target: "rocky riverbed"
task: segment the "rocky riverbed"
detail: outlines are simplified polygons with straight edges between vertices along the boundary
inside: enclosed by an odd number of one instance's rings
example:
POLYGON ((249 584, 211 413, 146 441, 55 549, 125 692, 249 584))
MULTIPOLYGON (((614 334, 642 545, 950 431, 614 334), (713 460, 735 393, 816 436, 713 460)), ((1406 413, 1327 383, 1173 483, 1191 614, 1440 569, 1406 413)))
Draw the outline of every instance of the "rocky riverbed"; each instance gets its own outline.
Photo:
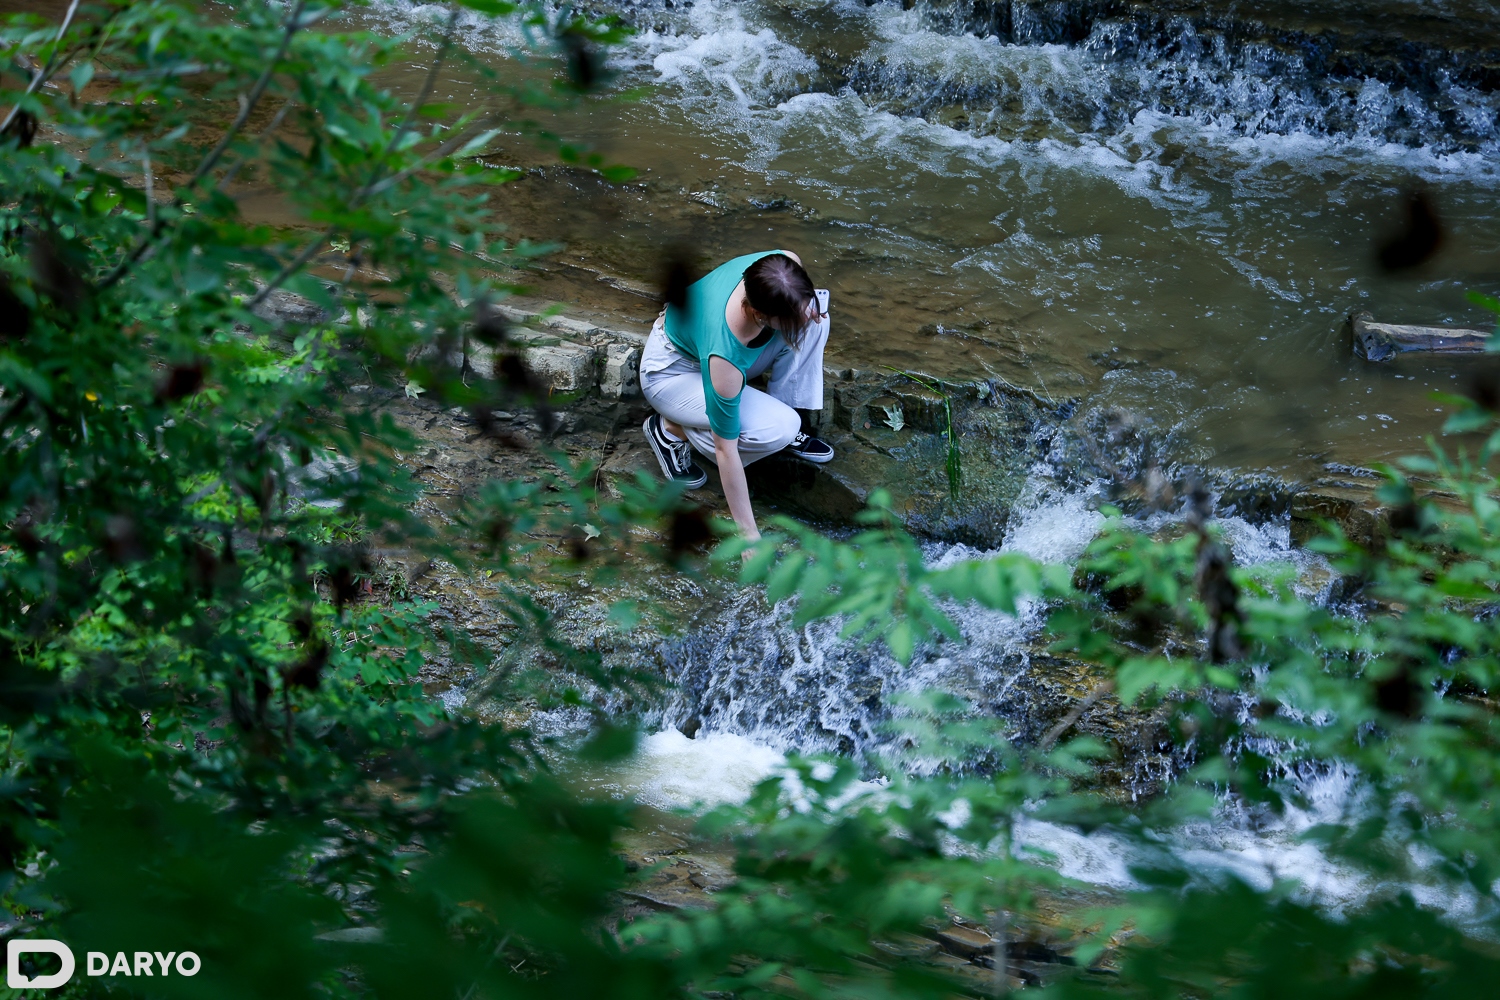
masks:
MULTIPOLYGON (((1052 400, 998 381, 920 383, 909 374, 830 368, 821 431, 839 452, 826 467, 775 457, 750 468, 757 509, 785 513, 833 532, 847 529, 874 489, 888 490, 901 517, 939 559, 999 549, 1027 534, 1039 558, 1074 558, 1100 518, 1093 508, 1107 502, 1165 520, 1190 481, 1208 482, 1238 532, 1283 531, 1292 538, 1307 537, 1325 517, 1375 545, 1390 514, 1374 497, 1374 474, 1355 466, 1332 467, 1323 481, 1309 484, 1174 463, 1144 418, 1118 412, 1097 427, 1076 420, 1077 400, 1052 400), (954 434, 962 453, 962 481, 954 491, 945 466, 950 402, 954 434), (1039 481, 1063 499, 1052 507, 1038 506, 1039 481)), ((532 596, 564 639, 621 671, 643 671, 661 683, 657 691, 616 695, 614 705, 652 727, 727 729, 773 736, 778 726, 798 728, 804 748, 855 754, 877 747, 884 701, 918 681, 954 690, 1036 738, 1090 697, 1103 679, 1097 669, 1028 644, 1015 621, 960 616, 967 642, 925 652, 926 673, 908 673, 878 650, 851 647, 815 626, 794 630, 759 594, 712 575, 677 572, 642 558, 628 557, 604 576, 565 559, 532 576, 532 596), (609 610, 626 599, 645 612, 641 625, 624 631, 609 610)), ((514 335, 536 376, 549 385, 557 416, 550 436, 530 411, 499 414, 509 443, 481 433, 469 414, 396 389, 356 386, 374 408, 390 415, 423 442, 409 458, 429 518, 447 518, 452 499, 472 495, 493 478, 536 481, 546 469, 541 452, 517 444, 544 442, 578 464, 590 464, 603 494, 658 470, 638 428, 649 411, 638 391, 635 369, 644 332, 608 318, 522 306, 509 307, 514 335)), ((383 587, 436 600, 440 617, 466 629, 498 657, 513 656, 532 639, 496 606, 502 595, 495 580, 468 578, 442 563, 414 565, 392 554, 383 587)), ((1105 777, 1123 796, 1149 795, 1178 766, 1160 718, 1127 710, 1106 696, 1083 705, 1077 726, 1124 751, 1105 777)), ((563 733, 569 713, 553 711, 552 695, 580 678, 535 670, 535 694, 524 705, 487 698, 483 679, 454 673, 440 658, 427 668, 428 689, 450 705, 563 733)), ((713 515, 728 516, 713 478, 689 497, 713 515)), ((571 541, 560 536, 546 541, 564 556, 571 541)), ((488 365, 486 352, 476 349, 466 363, 488 365)))
MULTIPOLYGON (((434 602, 436 621, 456 626, 489 651, 509 680, 503 691, 440 654, 426 663, 422 680, 450 709, 531 729, 543 741, 565 748, 588 728, 592 714, 566 704, 565 690, 578 687, 657 735, 744 734, 766 746, 857 755, 882 749, 890 696, 928 686, 953 691, 1032 742, 1063 720, 1115 748, 1117 758, 1099 774, 1105 791, 1126 800, 1152 796, 1184 763, 1166 728, 1166 713, 1127 709, 1100 689, 1106 675, 1091 664, 1052 655, 1031 638, 1034 618, 958 614, 964 642, 930 644, 909 666, 838 640, 834 628, 792 628, 787 613, 721 576, 673 570, 645 557, 627 556, 603 574, 569 557, 570 537, 546 538, 529 576, 527 597, 548 616, 555 635, 633 683, 607 693, 545 649, 534 631, 501 609, 509 600, 500 580, 390 551, 378 561, 374 598, 424 598, 434 602), (610 610, 624 599, 645 611, 637 626, 625 629, 610 610)), ((1375 475, 1358 464, 1329 464, 1317 481, 1302 482, 1179 461, 1147 415, 1091 409, 995 378, 962 382, 925 373, 829 367, 820 431, 840 453, 827 467, 776 458, 752 467, 751 485, 759 511, 786 513, 833 532, 845 530, 876 488, 888 490, 900 515, 939 560, 1015 546, 1046 559, 1073 559, 1099 523, 1098 505, 1111 502, 1170 532, 1172 509, 1191 483, 1209 484, 1226 525, 1243 537, 1280 529, 1288 541, 1307 538, 1325 518, 1367 544, 1380 545, 1391 513, 1374 497, 1375 475), (962 454, 962 479, 950 481, 945 461, 951 436, 962 454)), ((493 479, 539 481, 548 471, 543 445, 592 471, 604 494, 657 470, 638 428, 648 409, 639 393, 636 367, 645 329, 627 319, 515 300, 507 305, 512 340, 551 399, 556 418, 549 429, 530 411, 495 414, 505 434, 483 433, 470 413, 426 400, 419 386, 354 385, 350 391, 409 430, 418 444, 404 459, 425 491, 421 513, 438 521, 493 479)), ((688 819, 646 805, 619 847, 640 880, 620 901, 627 918, 703 905, 734 877, 727 845, 696 838, 688 819)), ((1066 891, 1044 900, 1038 915, 1009 930, 1006 973, 1012 986, 1045 982, 1066 967, 1082 914, 1108 896, 1109 882, 1094 890, 1066 891)), ((979 992, 995 983, 994 944, 987 929, 956 920, 921 937, 891 943, 893 961, 916 961, 951 969, 979 992)), ((711 514, 728 516, 715 480, 689 496, 711 514)), ((494 359, 478 346, 449 362, 483 371, 494 359)), ((300 304, 282 299, 277 308, 290 323, 312 318, 300 304)), ((578 781, 609 795, 634 790, 580 774, 578 781)), ((1108 952, 1091 971, 1109 975, 1108 952)))

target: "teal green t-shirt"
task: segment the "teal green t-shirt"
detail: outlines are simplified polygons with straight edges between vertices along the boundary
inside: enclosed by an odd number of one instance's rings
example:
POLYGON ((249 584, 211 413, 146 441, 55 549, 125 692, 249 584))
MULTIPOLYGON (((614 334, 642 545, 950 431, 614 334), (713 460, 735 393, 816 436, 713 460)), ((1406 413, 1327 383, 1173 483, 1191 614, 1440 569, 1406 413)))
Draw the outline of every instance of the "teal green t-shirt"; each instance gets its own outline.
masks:
POLYGON ((715 435, 733 441, 740 435, 739 401, 743 391, 731 398, 721 397, 712 384, 708 359, 716 355, 730 362, 745 376, 762 352, 779 341, 779 335, 758 348, 746 347, 733 335, 725 318, 729 298, 750 265, 763 257, 785 251, 773 250, 738 256, 718 267, 688 288, 685 307, 668 306, 664 319, 664 332, 680 353, 698 360, 701 366, 709 424, 715 435))

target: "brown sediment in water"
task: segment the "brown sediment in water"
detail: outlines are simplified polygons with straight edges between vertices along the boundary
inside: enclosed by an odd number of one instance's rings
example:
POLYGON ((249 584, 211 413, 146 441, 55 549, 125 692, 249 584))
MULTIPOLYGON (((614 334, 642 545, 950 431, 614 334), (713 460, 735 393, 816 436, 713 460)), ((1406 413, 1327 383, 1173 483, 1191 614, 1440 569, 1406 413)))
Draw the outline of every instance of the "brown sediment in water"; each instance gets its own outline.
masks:
MULTIPOLYGON (((1440 260, 1416 279, 1377 277, 1371 250, 1403 173, 1333 159, 1317 178, 1290 163, 1268 166, 1247 189, 1225 180, 1237 154, 1195 145, 1161 128, 1146 138, 1100 133, 1099 156, 1143 155, 1136 167, 1165 170, 1202 208, 1186 208, 1124 191, 1112 180, 1037 156, 1039 146, 1073 139, 1001 102, 994 127, 1026 126, 1005 153, 984 154, 972 108, 915 113, 867 79, 850 77, 864 111, 836 86, 843 70, 885 66, 898 56, 870 14, 751 5, 743 8, 788 45, 803 44, 818 67, 771 95, 750 95, 747 107, 700 110, 711 97, 682 82, 659 85, 632 102, 601 97, 536 112, 497 139, 485 160, 522 170, 519 180, 495 189, 494 210, 513 238, 560 244, 558 252, 520 276, 535 296, 633 328, 649 323, 660 262, 669 247, 694 246, 705 267, 738 252, 776 244, 797 250, 832 294, 836 325, 828 360, 837 369, 911 369, 957 383, 994 379, 1057 401, 1079 400, 1081 411, 1122 410, 1152 424, 1174 460, 1311 480, 1330 464, 1364 466, 1422 450, 1443 419, 1430 391, 1458 388, 1484 360, 1406 359, 1377 370, 1351 356, 1342 319, 1357 304, 1392 322, 1474 321, 1461 293, 1493 270, 1494 245, 1484 234, 1499 212, 1482 186, 1456 181, 1433 195, 1450 236, 1440 260), (580 139, 579 146, 642 170, 635 180, 612 184, 591 170, 556 162, 555 149, 536 138, 542 129, 580 139), (783 102, 793 97, 830 110, 804 127, 783 102), (886 130, 852 146, 839 129, 886 130), (780 129, 768 148, 761 132, 780 129)), ((1185 17, 1239 17, 1248 38, 1314 37, 1317 17, 1278 7, 1257 11, 1263 27, 1207 3, 1182 5, 1185 17)), ((440 76, 438 99, 467 110, 490 105, 476 67, 455 64, 440 76)), ((274 194, 249 182, 235 189, 247 218, 283 226, 299 221, 274 194)), ((505 83, 528 83, 546 74, 488 50, 482 37, 465 35, 473 60, 505 83)), ((1005 87, 1031 85, 1027 48, 1001 44, 995 66, 964 64, 963 73, 999 72, 1005 87)), ((420 87, 431 51, 414 44, 409 62, 379 71, 398 94, 420 87)), ((1405 22, 1390 4, 1385 34, 1441 41, 1442 17, 1405 22)), ((690 30, 680 15, 655 11, 641 24, 663 32, 690 30)), ((378 7, 364 23, 386 28, 395 8, 378 7)), ((1123 15, 1075 3, 1086 19, 1123 15)), ((629 84, 662 75, 648 69, 625 74, 629 84)), ((973 39, 935 29, 960 49, 973 39)), ((675 52, 665 33, 653 44, 675 52)))

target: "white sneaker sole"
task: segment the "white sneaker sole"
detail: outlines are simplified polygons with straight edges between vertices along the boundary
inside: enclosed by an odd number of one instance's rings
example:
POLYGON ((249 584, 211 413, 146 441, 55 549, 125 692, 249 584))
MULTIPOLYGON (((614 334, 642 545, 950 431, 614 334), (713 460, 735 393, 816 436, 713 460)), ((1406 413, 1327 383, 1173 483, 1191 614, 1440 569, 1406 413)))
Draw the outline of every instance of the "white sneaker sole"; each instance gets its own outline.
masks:
POLYGON ((669 482, 682 482, 687 489, 695 489, 704 485, 707 480, 706 474, 700 471, 699 476, 692 478, 679 478, 673 475, 670 459, 659 444, 651 430, 651 422, 658 417, 654 414, 646 418, 642 428, 647 442, 657 459, 665 479, 669 482))

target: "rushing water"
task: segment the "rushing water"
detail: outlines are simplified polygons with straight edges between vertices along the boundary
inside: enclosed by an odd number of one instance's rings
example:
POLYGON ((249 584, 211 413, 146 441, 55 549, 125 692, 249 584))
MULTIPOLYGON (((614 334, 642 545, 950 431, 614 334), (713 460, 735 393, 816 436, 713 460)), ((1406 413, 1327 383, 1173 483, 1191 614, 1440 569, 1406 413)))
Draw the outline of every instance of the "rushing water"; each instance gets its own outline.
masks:
MULTIPOLYGON (((697 810, 744 800, 759 781, 780 774, 794 805, 801 793, 795 775, 785 770, 785 753, 831 751, 864 755, 901 753, 900 736, 887 728, 892 696, 936 688, 965 695, 982 713, 1002 717, 1020 737, 1058 711, 1044 700, 1056 665, 1032 661, 1041 627, 1040 607, 1023 606, 1015 616, 952 607, 965 641, 919 646, 911 662, 902 666, 877 647, 860 650, 838 638, 836 625, 793 626, 786 608, 767 610, 758 592, 747 592, 659 652, 674 693, 644 721, 655 730, 630 760, 590 779, 595 786, 659 809, 697 810)), ((1342 767, 1284 767, 1288 806, 1279 815, 1226 796, 1216 816, 1147 843, 1099 830, 1088 834, 1026 815, 1018 818, 1013 849, 1083 883, 1115 891, 1139 886, 1129 869, 1142 864, 1176 864, 1205 879, 1231 875, 1263 890, 1285 881, 1297 883, 1300 896, 1337 910, 1396 887, 1464 922, 1489 913, 1479 896, 1434 876, 1392 886, 1332 860, 1301 835, 1320 823, 1348 823, 1365 809, 1357 775, 1342 767)), ((1072 563, 1101 525, 1089 491, 1058 489, 1040 472, 1009 528, 1001 551, 1019 551, 1046 562, 1072 563)), ((1283 564, 1296 571, 1309 598, 1326 597, 1327 567, 1318 557, 1290 548, 1285 528, 1230 517, 1219 523, 1238 563, 1249 566, 1283 564)), ((1127 786, 1150 792, 1174 767, 1171 756, 1146 744, 1131 751, 1135 771, 1116 775, 1127 786)), ((533 717, 538 730, 558 736, 588 726, 588 715, 562 710, 533 717)), ((933 545, 927 555, 936 565, 994 555, 964 546, 933 545)), ((854 792, 881 798, 883 778, 874 771, 854 792)), ((1167 528, 1170 514, 1140 519, 1142 529, 1167 528)), ((1256 747, 1275 760, 1277 747, 1256 747)))
MULTIPOLYGON (((618 88, 647 87, 644 98, 590 102, 544 123, 642 171, 637 183, 611 188, 576 171, 549 170, 518 134, 494 159, 533 168, 501 205, 520 235, 563 240, 562 266, 539 284, 544 295, 647 319, 653 307, 627 290, 650 286, 665 248, 690 244, 709 260, 767 244, 798 249, 835 296, 834 363, 868 369, 884 363, 955 377, 995 375, 1095 409, 1122 408, 1167 434, 1182 460, 1300 474, 1325 462, 1361 463, 1417 450, 1441 420, 1430 392, 1463 388, 1480 361, 1415 357, 1376 367, 1352 359, 1340 323, 1356 307, 1393 321, 1480 325, 1493 320, 1464 299, 1500 279, 1500 35, 1488 0, 1277 3, 1018 2, 853 0, 623 1, 594 8, 622 15, 638 33, 612 57, 618 88), (1376 267, 1376 247, 1398 229, 1407 191, 1425 190, 1444 221, 1445 244, 1425 268, 1392 276, 1376 267)), ((882 723, 893 694, 939 687, 1024 731, 1049 717, 1051 665, 1035 661, 1039 607, 1011 616, 954 608, 964 641, 923 647, 909 666, 839 640, 836 623, 797 628, 750 592, 659 652, 674 691, 653 718, 658 728, 615 784, 662 808, 740 799, 792 751, 876 752, 892 749, 882 723)), ((1295 878, 1309 897, 1340 907, 1381 888, 1330 861, 1298 834, 1358 813, 1357 777, 1337 768, 1287 771, 1304 807, 1273 818, 1226 799, 1217 821, 1181 833, 1163 848, 1200 872, 1231 872, 1258 886, 1295 878)), ((1096 488, 1041 473, 1008 521, 1003 548, 1071 563, 1099 525, 1096 488)), ((1051 851, 1063 873, 1103 886, 1127 887, 1140 846, 1023 819, 1021 844, 1051 851)), ((1327 569, 1289 547, 1285 526, 1228 518, 1222 524, 1239 563, 1293 562, 1310 592, 1327 585, 1327 569)), ((472 21, 462 37, 469 51, 522 78, 513 54, 524 39, 472 21)), ((1173 770, 1171 750, 1146 736, 1121 783, 1147 791, 1173 770)), ((392 0, 374 15, 382 26, 408 29, 442 10, 392 0)), ((1455 915, 1476 913, 1476 897, 1436 885, 1406 888, 1455 915)), ((963 546, 934 545, 932 561, 986 556, 963 546)), ((463 102, 469 86, 455 73, 447 96, 463 102)))
MULTIPOLYGON (((1409 359, 1381 368, 1351 359, 1340 323, 1355 306, 1396 321, 1484 325, 1487 315, 1464 299, 1500 276, 1500 39, 1489 3, 1430 0, 1288 4, 983 3, 840 0, 662 1, 594 6, 619 13, 639 31, 614 57, 618 87, 649 87, 637 100, 593 102, 547 123, 642 171, 640 182, 613 190, 572 173, 540 172, 518 185, 505 208, 523 234, 564 239, 575 280, 543 283, 545 294, 648 315, 649 303, 613 293, 596 275, 650 285, 664 245, 691 243, 709 260, 771 242, 799 249, 836 297, 835 361, 861 368, 886 363, 956 376, 992 373, 1094 406, 1133 409, 1175 434, 1186 459, 1301 472, 1321 461, 1363 462, 1418 450, 1441 419, 1428 393, 1462 386, 1476 362, 1409 359), (1423 270, 1389 277, 1375 265, 1375 247, 1400 226, 1406 190, 1427 189, 1447 228, 1443 249, 1423 270)), ((463 38, 470 49, 500 64, 519 39, 473 24, 463 38)), ((395 1, 379 9, 382 25, 406 28, 439 10, 395 1)), ((541 163, 523 140, 503 149, 500 161, 541 163)))
MULTIPOLYGON (((1390 320, 1478 325, 1487 317, 1463 297, 1500 282, 1500 42, 1490 0, 1325 0, 1312 4, 920 1, 909 9, 893 0, 624 0, 595 7, 622 15, 638 33, 612 56, 616 90, 647 86, 644 98, 594 101, 540 121, 642 171, 637 183, 610 187, 579 171, 553 170, 517 129, 494 159, 534 168, 500 206, 520 235, 564 241, 561 267, 538 283, 545 295, 648 319, 655 306, 628 289, 650 286, 664 248, 690 244, 709 260, 773 243, 799 250, 835 295, 834 362, 864 369, 887 363, 959 378, 991 374, 1093 407, 1130 409, 1171 434, 1189 461, 1300 472, 1323 461, 1363 462, 1414 450, 1439 421, 1430 391, 1462 387, 1477 361, 1411 358, 1379 367, 1352 360, 1338 326, 1354 306, 1390 320), (1423 270, 1392 277, 1376 268, 1374 247, 1398 225, 1405 191, 1425 188, 1446 224, 1445 246, 1423 270)), ((1047 671, 1033 660, 1039 608, 1013 616, 954 609, 965 641, 926 647, 905 667, 875 649, 851 649, 827 623, 799 629, 751 592, 660 654, 674 691, 653 717, 659 728, 617 782, 653 805, 675 807, 741 798, 793 750, 861 753, 889 748, 880 723, 891 695, 938 686, 1022 728, 1036 724, 1047 671), (692 741, 674 727, 701 725, 692 741)), ((1272 819, 1228 801, 1218 821, 1184 833, 1168 848, 1201 871, 1232 871, 1256 885, 1295 877, 1311 896, 1339 906, 1376 889, 1296 838, 1305 828, 1358 811, 1357 778, 1336 768, 1287 774, 1307 807, 1272 819)), ((1004 547, 1057 563, 1074 560, 1100 523, 1091 487, 1060 488, 1040 474, 1008 523, 1004 547)), ((1105 886, 1127 887, 1134 845, 1023 820, 1021 842, 1053 852, 1063 873, 1105 886)), ((1241 564, 1293 561, 1313 590, 1327 577, 1315 560, 1290 549, 1284 524, 1222 523, 1241 564)), ((465 20, 465 51, 517 81, 535 78, 516 56, 524 36, 465 20)), ((446 17, 444 7, 389 0, 363 15, 377 28, 404 30, 446 17)), ((1143 746, 1125 783, 1147 788, 1171 770, 1171 758, 1143 746)), ((455 67, 435 98, 479 104, 471 72, 455 67)), ((1415 886, 1419 899, 1462 913, 1475 899, 1415 886)), ((940 544, 927 553, 934 562, 987 554, 940 544)), ((394 82, 408 87, 426 68, 413 62, 394 82)))
MULTIPOLYGON (((783 608, 768 616, 758 595, 751 592, 685 641, 666 644, 662 655, 677 692, 653 718, 657 727, 632 758, 595 780, 599 787, 661 809, 694 811, 745 800, 758 782, 778 774, 794 808, 803 792, 794 772, 787 771, 785 753, 836 750, 876 753, 900 750, 882 724, 891 717, 885 701, 896 693, 938 688, 961 693, 1024 730, 1037 706, 1011 694, 1050 671, 1028 660, 1041 626, 1037 607, 1022 608, 1016 616, 954 609, 965 634, 964 643, 921 646, 905 667, 878 650, 852 651, 829 626, 792 627, 783 608), (689 717, 703 726, 692 739, 679 729, 689 717)), ((1132 867, 1179 866, 1201 880, 1234 877, 1266 892, 1279 883, 1291 883, 1297 896, 1336 912, 1397 890, 1474 928, 1493 915, 1493 901, 1444 877, 1433 860, 1412 852, 1410 875, 1398 884, 1334 860, 1304 835, 1320 824, 1348 825, 1368 814, 1358 774, 1343 766, 1283 765, 1285 807, 1278 813, 1225 795, 1213 817, 1143 840, 1103 830, 1086 833, 1024 814, 1016 819, 1012 849, 1070 878, 1107 891, 1139 888, 1132 867)), ((1002 551, 1022 551, 1042 561, 1072 563, 1101 525, 1086 493, 1054 490, 1039 476, 1035 489, 1011 524, 1002 551)), ((1228 518, 1219 523, 1238 563, 1250 566, 1280 564, 1295 570, 1309 599, 1326 599, 1327 568, 1320 558, 1290 548, 1284 528, 1228 518)), ((960 546, 932 546, 928 558, 937 564, 992 555, 960 546)), ((848 793, 882 801, 883 779, 875 773, 848 793)), ((536 722, 562 731, 587 721, 562 714, 536 722)), ((1159 780, 1172 763, 1162 757, 1158 772, 1134 775, 1142 787, 1159 780)), ((1138 522, 1145 529, 1163 529, 1171 516, 1156 515, 1138 522)), ((1255 749, 1275 761, 1279 748, 1265 744, 1255 749)), ((1137 747, 1138 767, 1151 755, 1137 747)), ((964 823, 961 805, 952 825, 964 823)))

